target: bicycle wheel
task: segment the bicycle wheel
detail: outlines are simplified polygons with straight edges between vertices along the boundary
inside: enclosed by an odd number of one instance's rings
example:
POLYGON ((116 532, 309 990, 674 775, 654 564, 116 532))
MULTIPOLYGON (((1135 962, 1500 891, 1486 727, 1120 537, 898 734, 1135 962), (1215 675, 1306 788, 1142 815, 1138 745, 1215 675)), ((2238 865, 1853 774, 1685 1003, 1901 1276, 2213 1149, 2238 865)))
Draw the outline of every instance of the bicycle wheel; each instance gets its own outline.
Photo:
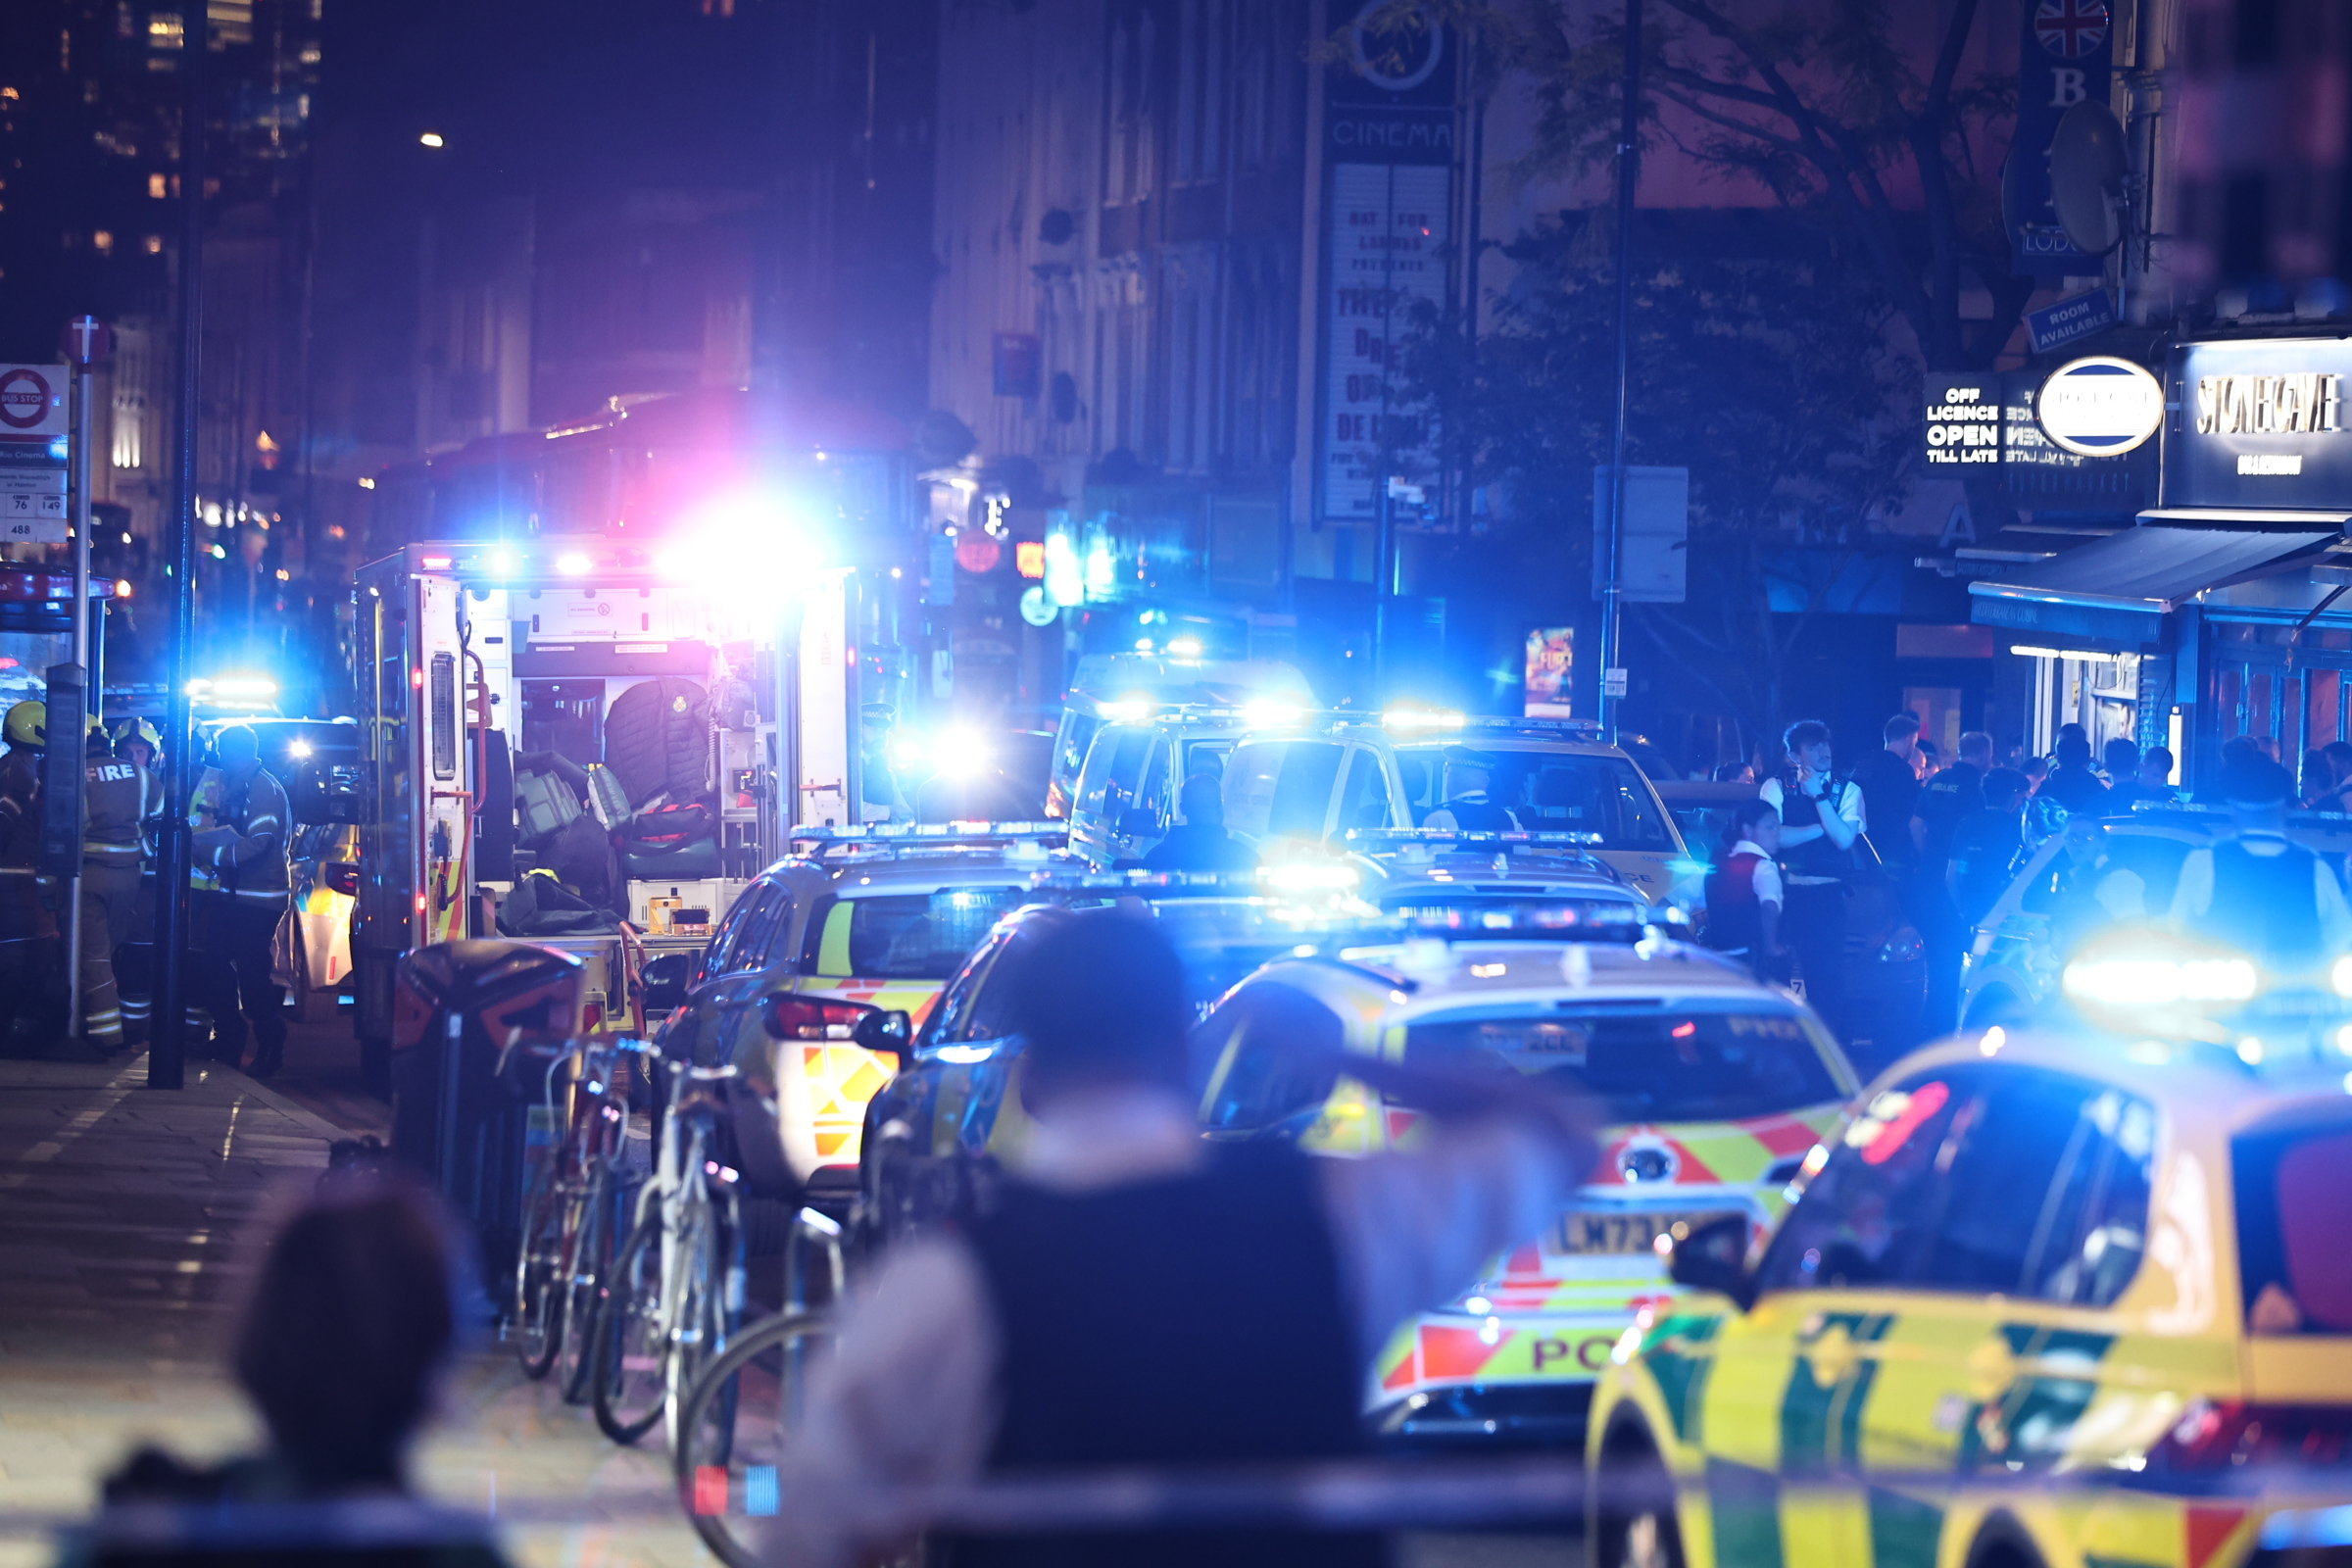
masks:
POLYGON ((631 1445, 661 1421, 667 1402, 667 1366, 671 1345, 662 1307, 662 1219, 657 1208, 637 1224, 620 1252, 599 1302, 592 1348, 591 1404, 599 1427, 615 1443, 631 1445))
POLYGON ((635 1185, 607 1166, 597 1170, 582 1200, 580 1224, 574 1246, 557 1366, 562 1399, 575 1405, 588 1400, 593 1363, 593 1328, 604 1292, 604 1282, 614 1264, 614 1240, 624 1231, 635 1192, 635 1185))
POLYGON ((510 1331, 515 1352, 526 1377, 542 1380, 554 1364, 563 1334, 565 1237, 570 1196, 552 1170, 543 1170, 534 1186, 525 1210, 516 1258, 514 1295, 510 1331))
POLYGON ((681 1501, 697 1533, 713 1553, 733 1568, 747 1568, 760 1561, 754 1533, 779 1510, 779 1464, 785 1438, 799 1424, 808 1372, 828 1347, 833 1330, 827 1318, 817 1314, 788 1314, 767 1319, 744 1331, 724 1352, 709 1360, 681 1399, 681 1441, 673 1455, 681 1501))
POLYGON ((725 1349, 741 1317, 744 1289, 737 1229, 717 1207, 707 1200, 690 1203, 680 1221, 677 1279, 681 1290, 671 1356, 666 1368, 668 1438, 673 1453, 683 1445, 681 1418, 685 1395, 702 1369, 725 1349))

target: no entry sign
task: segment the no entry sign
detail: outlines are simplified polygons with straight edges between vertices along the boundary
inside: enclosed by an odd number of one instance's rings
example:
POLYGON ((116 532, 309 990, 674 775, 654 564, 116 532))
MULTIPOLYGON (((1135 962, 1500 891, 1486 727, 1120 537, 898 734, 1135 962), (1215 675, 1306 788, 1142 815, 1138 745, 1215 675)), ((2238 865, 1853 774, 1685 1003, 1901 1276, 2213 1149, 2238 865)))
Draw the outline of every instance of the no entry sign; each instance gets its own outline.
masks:
POLYGON ((0 365, 0 436, 41 437, 66 434, 69 424, 67 395, 69 371, 65 366, 0 365))

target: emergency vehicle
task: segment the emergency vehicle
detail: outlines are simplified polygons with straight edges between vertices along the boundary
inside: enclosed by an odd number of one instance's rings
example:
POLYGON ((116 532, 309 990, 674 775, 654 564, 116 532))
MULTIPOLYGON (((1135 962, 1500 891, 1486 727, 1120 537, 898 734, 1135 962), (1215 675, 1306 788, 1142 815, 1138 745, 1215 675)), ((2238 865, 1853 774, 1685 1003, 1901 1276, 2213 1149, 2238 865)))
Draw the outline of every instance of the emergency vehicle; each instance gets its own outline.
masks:
POLYGON ((1329 1069, 1305 1073, 1285 1062, 1340 1060, 1310 1043, 1442 1072, 1503 1070, 1596 1096, 1607 1121, 1598 1170, 1552 1228, 1500 1259, 1456 1298, 1404 1324, 1375 1358, 1366 1392, 1367 1419, 1379 1436, 1411 1441, 1564 1440, 1581 1434, 1593 1382, 1639 1308, 1673 1294, 1652 1244, 1672 1226, 1724 1218, 1760 1235, 1780 1215, 1783 1190, 1852 1092, 1854 1077, 1826 1029, 1800 1003, 1707 951, 1655 937, 1638 910, 1622 906, 1613 936, 1598 916, 1500 933, 1428 934, 1269 963, 1219 1002, 1196 1039, 1211 1069, 1201 1114, 1210 1139, 1292 1138, 1311 1152, 1352 1157, 1414 1145, 1421 1114, 1329 1069))
POLYGON ((855 704, 846 638, 851 573, 763 558, 754 536, 737 559, 723 537, 660 544, 601 536, 549 536, 522 545, 491 541, 414 544, 359 572, 357 619, 363 791, 353 961, 359 1035, 370 1063, 386 1060, 393 1032, 393 971, 403 954, 434 943, 510 934, 578 955, 587 964, 582 1032, 645 1033, 640 973, 650 956, 698 951, 747 881, 785 853, 791 824, 857 820, 855 704), (596 890, 610 918, 579 920, 579 932, 515 919, 517 894, 541 909, 575 869, 542 861, 515 805, 530 762, 545 760, 596 779, 588 806, 543 789, 554 812, 599 815, 581 837, 590 848, 615 837, 615 887, 596 890))
POLYGON ((1649 1305, 1619 1347, 1596 1391, 1588 1446, 1594 1562, 1671 1565, 1839 1563, 2024 1567, 2231 1568, 2254 1561, 2340 1561, 2352 1483, 2352 1310, 2341 1196, 2352 1183, 2352 1111, 2339 1052, 2256 1068, 2226 1048, 1994 1028, 1913 1054, 1877 1080, 1806 1162, 1797 1197, 1775 1233, 1694 1224, 1671 1233, 1669 1269, 1691 1294, 1649 1305))
POLYGON ((725 1087, 738 1163, 754 1193, 808 1194, 809 1202, 846 1208, 856 1190, 861 1127, 868 1102, 899 1069, 908 1037, 926 1022, 943 986, 1005 912, 1030 901, 1036 873, 1069 861, 1061 850, 1064 823, 920 823, 794 831, 792 856, 765 869, 741 895, 711 940, 681 1004, 662 1026, 657 1043, 667 1057, 739 1068, 725 1087), (772 1001, 782 992, 807 999, 810 1038, 776 1039, 771 1030, 772 1001), (860 1044, 858 1025, 873 1013, 896 1016, 886 1028, 899 1050, 860 1044))

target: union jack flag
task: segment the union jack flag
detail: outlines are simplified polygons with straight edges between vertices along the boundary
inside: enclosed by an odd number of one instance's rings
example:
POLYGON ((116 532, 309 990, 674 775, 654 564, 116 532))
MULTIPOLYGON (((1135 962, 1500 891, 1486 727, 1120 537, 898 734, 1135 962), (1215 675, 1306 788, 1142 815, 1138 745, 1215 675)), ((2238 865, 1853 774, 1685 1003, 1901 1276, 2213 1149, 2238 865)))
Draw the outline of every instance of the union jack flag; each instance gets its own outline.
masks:
POLYGON ((2096 51, 2107 39, 2111 22, 2109 7, 2104 0, 2040 0, 2034 21, 2034 35, 2046 52, 2061 59, 2074 60, 2096 51))

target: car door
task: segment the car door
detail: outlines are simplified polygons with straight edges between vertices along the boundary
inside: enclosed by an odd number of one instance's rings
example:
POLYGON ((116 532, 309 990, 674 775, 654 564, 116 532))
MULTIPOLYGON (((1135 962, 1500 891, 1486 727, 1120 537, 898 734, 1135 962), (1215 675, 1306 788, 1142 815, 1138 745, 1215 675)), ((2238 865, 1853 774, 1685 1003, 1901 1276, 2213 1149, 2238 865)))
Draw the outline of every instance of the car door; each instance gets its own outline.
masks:
POLYGON ((1870 1561, 1869 1516, 1862 1494, 1830 1485, 1854 1473, 1868 1390, 1864 1348, 1889 1326, 1888 1291, 1898 1285, 1934 1224, 1936 1153, 1975 1097, 1968 1072, 1916 1073, 1875 1097, 1847 1124, 1770 1244, 1756 1273, 1757 1298, 1748 1311, 1727 1315, 1690 1352, 1705 1362, 1699 1392, 1684 1396, 1698 1417, 1682 1435, 1703 1451, 1718 1561, 1856 1565, 1870 1561))
POLYGON ((960 1132, 974 1098, 973 1068, 987 1054, 986 1044, 972 1039, 976 1004, 1008 939, 1002 931, 981 946, 948 983, 911 1050, 909 1065, 869 1101, 861 1139, 860 1181, 874 1218, 888 1236, 955 1214, 962 1181, 960 1132))
MULTIPOLYGON (((1877 1367, 1864 1411, 1864 1467, 1887 1473, 2028 1474, 2118 1458, 2139 1435, 2089 1415, 2104 1390, 2139 1401, 2148 1387, 2180 1388, 2201 1342, 2125 1342, 2110 1308, 2130 1286, 2146 1251, 2159 1117, 2150 1102, 2115 1088, 2041 1068, 1988 1071, 1978 1114, 1956 1129, 1942 1156, 1949 1174, 1933 1236, 1912 1263, 1912 1282, 1889 1328, 1869 1349, 1877 1367)), ((1928 1530, 1925 1497, 1911 1507, 1911 1529, 1928 1530)), ((2222 1363, 2191 1386, 2229 1374, 2226 1341, 2222 1363)))

